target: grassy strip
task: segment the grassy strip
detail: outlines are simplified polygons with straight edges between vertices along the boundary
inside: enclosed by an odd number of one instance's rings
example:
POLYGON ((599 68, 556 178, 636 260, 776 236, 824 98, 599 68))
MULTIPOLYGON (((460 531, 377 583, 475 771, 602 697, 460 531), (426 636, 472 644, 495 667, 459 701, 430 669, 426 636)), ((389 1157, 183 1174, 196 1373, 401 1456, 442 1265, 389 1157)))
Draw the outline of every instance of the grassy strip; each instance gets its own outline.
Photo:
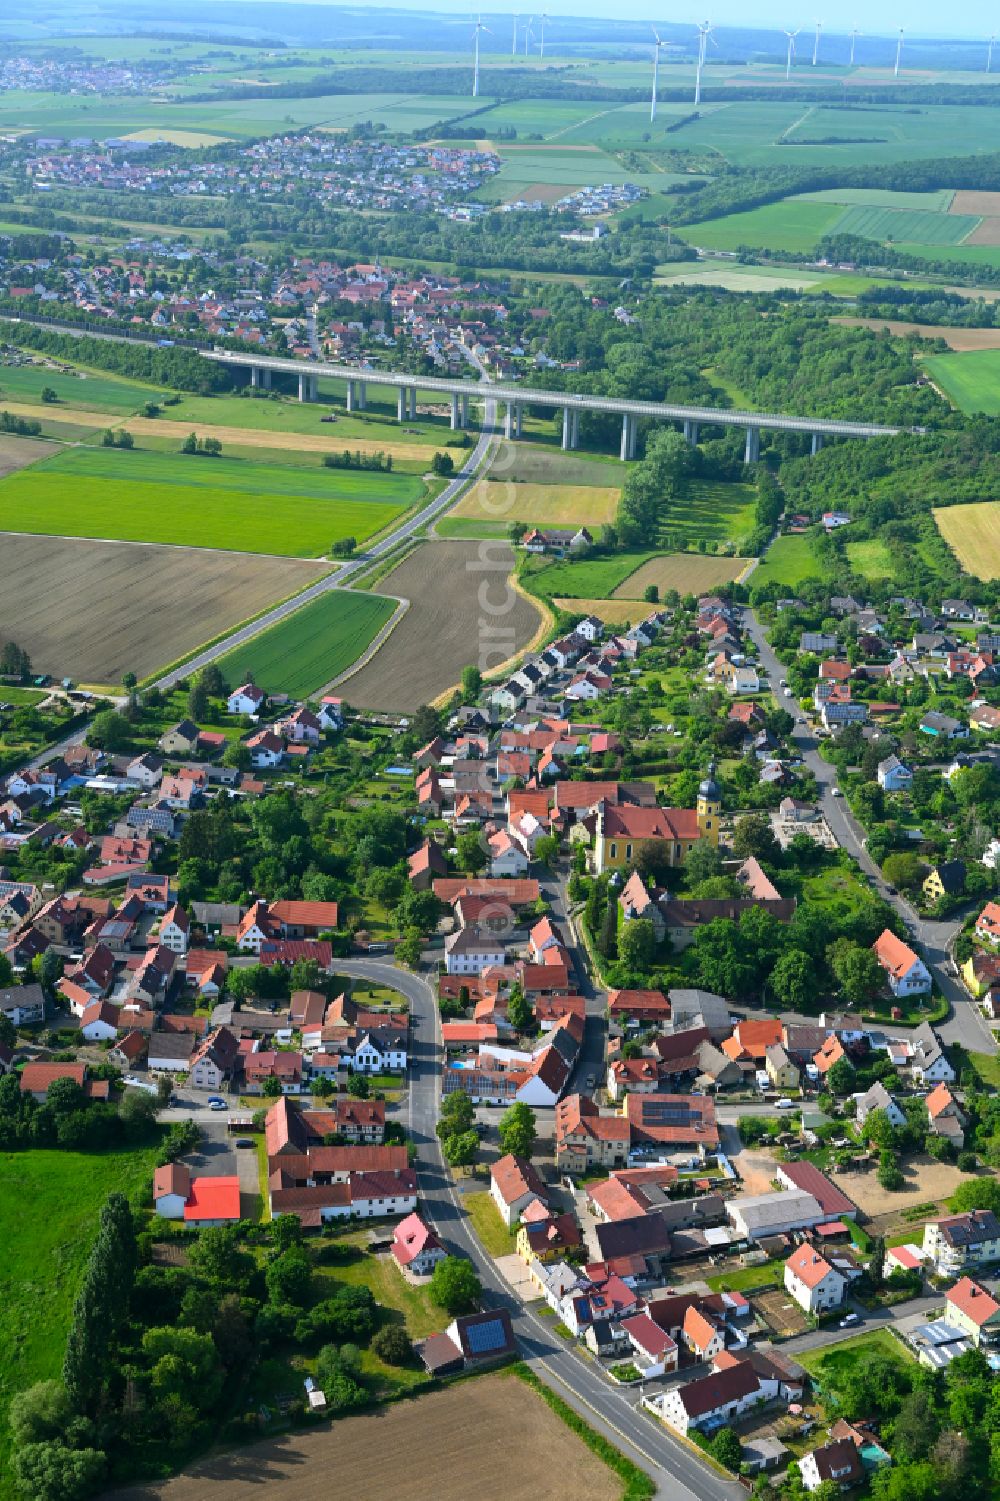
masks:
POLYGON ((531 1387, 547 1404, 550 1408, 623 1482, 621 1501, 650 1501, 656 1494, 656 1486, 650 1476, 595 1430, 567 1403, 553 1391, 524 1363, 519 1362, 510 1368, 514 1375, 531 1387))

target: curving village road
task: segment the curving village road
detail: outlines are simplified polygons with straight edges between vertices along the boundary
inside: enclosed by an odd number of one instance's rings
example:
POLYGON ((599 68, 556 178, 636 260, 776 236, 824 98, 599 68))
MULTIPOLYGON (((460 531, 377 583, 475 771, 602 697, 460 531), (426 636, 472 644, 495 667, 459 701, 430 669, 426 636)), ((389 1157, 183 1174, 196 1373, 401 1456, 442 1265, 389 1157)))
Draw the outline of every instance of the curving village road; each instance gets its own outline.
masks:
POLYGON ((555 1336, 551 1323, 537 1318, 518 1300, 480 1244, 459 1202, 434 1130, 439 1116, 442 1049, 437 1007, 430 984, 421 975, 403 971, 386 960, 338 960, 339 970, 401 991, 409 1001, 411 1021, 407 1127, 416 1149, 421 1211, 450 1249, 471 1259, 490 1302, 508 1307, 524 1360, 595 1428, 655 1478, 659 1494, 673 1501, 735 1501, 746 1494, 736 1481, 727 1481, 653 1417, 637 1409, 634 1399, 602 1378, 596 1368, 555 1336))
MULTIPOLYGON (((945 1043, 958 1043, 970 1051, 995 1053, 998 1046, 991 1030, 975 1002, 950 970, 950 948, 961 927, 961 919, 938 921, 923 916, 902 896, 889 890, 878 866, 868 854, 864 830, 854 817, 843 797, 833 795, 837 784, 837 769, 820 755, 817 742, 804 713, 795 700, 779 701, 796 720, 791 738, 807 766, 816 777, 819 805, 839 845, 855 859, 882 899, 897 911, 933 974, 936 983, 951 1005, 951 1015, 936 1028, 945 1043)), ((776 695, 784 669, 768 641, 764 627, 752 609, 745 610, 745 624, 776 695)))

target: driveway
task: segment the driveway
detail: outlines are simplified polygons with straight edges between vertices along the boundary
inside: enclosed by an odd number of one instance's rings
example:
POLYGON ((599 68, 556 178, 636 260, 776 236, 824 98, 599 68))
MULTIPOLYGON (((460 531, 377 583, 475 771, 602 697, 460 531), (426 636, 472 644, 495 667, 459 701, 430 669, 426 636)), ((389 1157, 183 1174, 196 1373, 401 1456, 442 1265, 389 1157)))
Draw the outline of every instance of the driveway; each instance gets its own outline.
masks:
MULTIPOLYGON (((937 1029, 944 1043, 957 1042, 970 1051, 996 1053, 997 1043, 980 1010, 962 986, 948 971, 949 947, 961 927, 960 921, 935 921, 921 916, 903 897, 889 892, 881 872, 864 847, 865 834, 842 798, 832 796, 837 784, 836 768, 819 754, 817 742, 801 709, 795 701, 781 702, 796 722, 790 738, 816 778, 820 807, 839 845, 854 857, 882 899, 899 914, 933 974, 936 984, 951 1005, 951 1016, 937 1029)), ((752 609, 745 612, 747 628, 775 690, 785 670, 768 642, 764 628, 752 609)))

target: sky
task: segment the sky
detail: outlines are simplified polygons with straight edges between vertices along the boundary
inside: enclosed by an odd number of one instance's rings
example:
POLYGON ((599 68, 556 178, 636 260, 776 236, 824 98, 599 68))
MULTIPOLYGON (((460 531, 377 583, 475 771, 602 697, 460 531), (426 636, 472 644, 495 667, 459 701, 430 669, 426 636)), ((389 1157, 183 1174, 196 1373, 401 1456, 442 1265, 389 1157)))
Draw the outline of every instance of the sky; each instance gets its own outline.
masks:
MULTIPOLYGON (((855 25, 868 36, 894 37, 901 26, 912 36, 961 38, 987 37, 991 31, 1000 31, 1000 14, 983 0, 966 0, 956 9, 945 10, 928 0, 839 0, 836 6, 822 0, 818 6, 808 0, 759 0, 750 8, 744 0, 708 0, 700 7, 686 0, 651 7, 650 0, 619 0, 612 8, 606 0, 538 0, 550 17, 588 17, 608 21, 611 15, 626 20, 653 23, 693 24, 708 17, 716 26, 734 26, 744 30, 755 27, 784 29, 811 28, 819 18, 827 31, 846 35, 855 25)), ((406 3, 402 0, 367 0, 367 8, 405 10, 474 16, 477 7, 466 0, 434 0, 433 6, 406 3)), ((482 7, 484 15, 504 14, 490 5, 482 7)), ((227 0, 227 4, 251 9, 244 0, 227 0)), ((329 0, 299 0, 299 3, 329 4, 329 0)), ((532 6, 526 2, 518 8, 528 15, 532 6)))

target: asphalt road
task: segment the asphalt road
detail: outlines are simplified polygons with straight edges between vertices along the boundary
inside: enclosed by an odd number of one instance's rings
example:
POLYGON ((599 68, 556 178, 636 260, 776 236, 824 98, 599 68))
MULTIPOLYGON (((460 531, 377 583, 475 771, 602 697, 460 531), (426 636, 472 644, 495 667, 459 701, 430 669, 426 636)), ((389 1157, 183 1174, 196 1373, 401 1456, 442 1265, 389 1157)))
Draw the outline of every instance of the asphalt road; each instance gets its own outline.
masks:
MULTIPOLYGON (((972 1051, 995 1053, 997 1048, 993 1034, 978 1008, 959 981, 949 971, 949 946, 960 929, 961 920, 935 921, 922 916, 901 896, 890 892, 879 869, 864 846, 865 832, 851 813, 844 798, 832 795, 837 784, 836 768, 819 754, 817 742, 797 701, 777 699, 796 721, 790 738, 816 778, 820 807, 839 845, 854 857, 879 894, 901 917, 951 1008, 950 1017, 936 1029, 945 1043, 955 1042, 972 1051)), ((770 646, 763 627, 753 611, 744 613, 748 632, 767 671, 775 695, 785 669, 770 646)))
POLYGON ((416 1167, 420 1186, 420 1209, 450 1249, 472 1260, 489 1301, 508 1307, 523 1355, 541 1377, 591 1423, 655 1479, 659 1493, 673 1501, 735 1501, 746 1494, 735 1481, 726 1481, 651 1416, 637 1409, 630 1395, 608 1384, 593 1366, 555 1337, 551 1324, 537 1318, 518 1301, 480 1245, 461 1206, 440 1153, 435 1127, 439 1114, 441 1046, 437 1010, 431 987, 424 978, 396 968, 390 963, 371 960, 341 960, 338 965, 347 972, 399 989, 410 1001, 411 1037, 407 1126, 417 1151, 416 1167))

